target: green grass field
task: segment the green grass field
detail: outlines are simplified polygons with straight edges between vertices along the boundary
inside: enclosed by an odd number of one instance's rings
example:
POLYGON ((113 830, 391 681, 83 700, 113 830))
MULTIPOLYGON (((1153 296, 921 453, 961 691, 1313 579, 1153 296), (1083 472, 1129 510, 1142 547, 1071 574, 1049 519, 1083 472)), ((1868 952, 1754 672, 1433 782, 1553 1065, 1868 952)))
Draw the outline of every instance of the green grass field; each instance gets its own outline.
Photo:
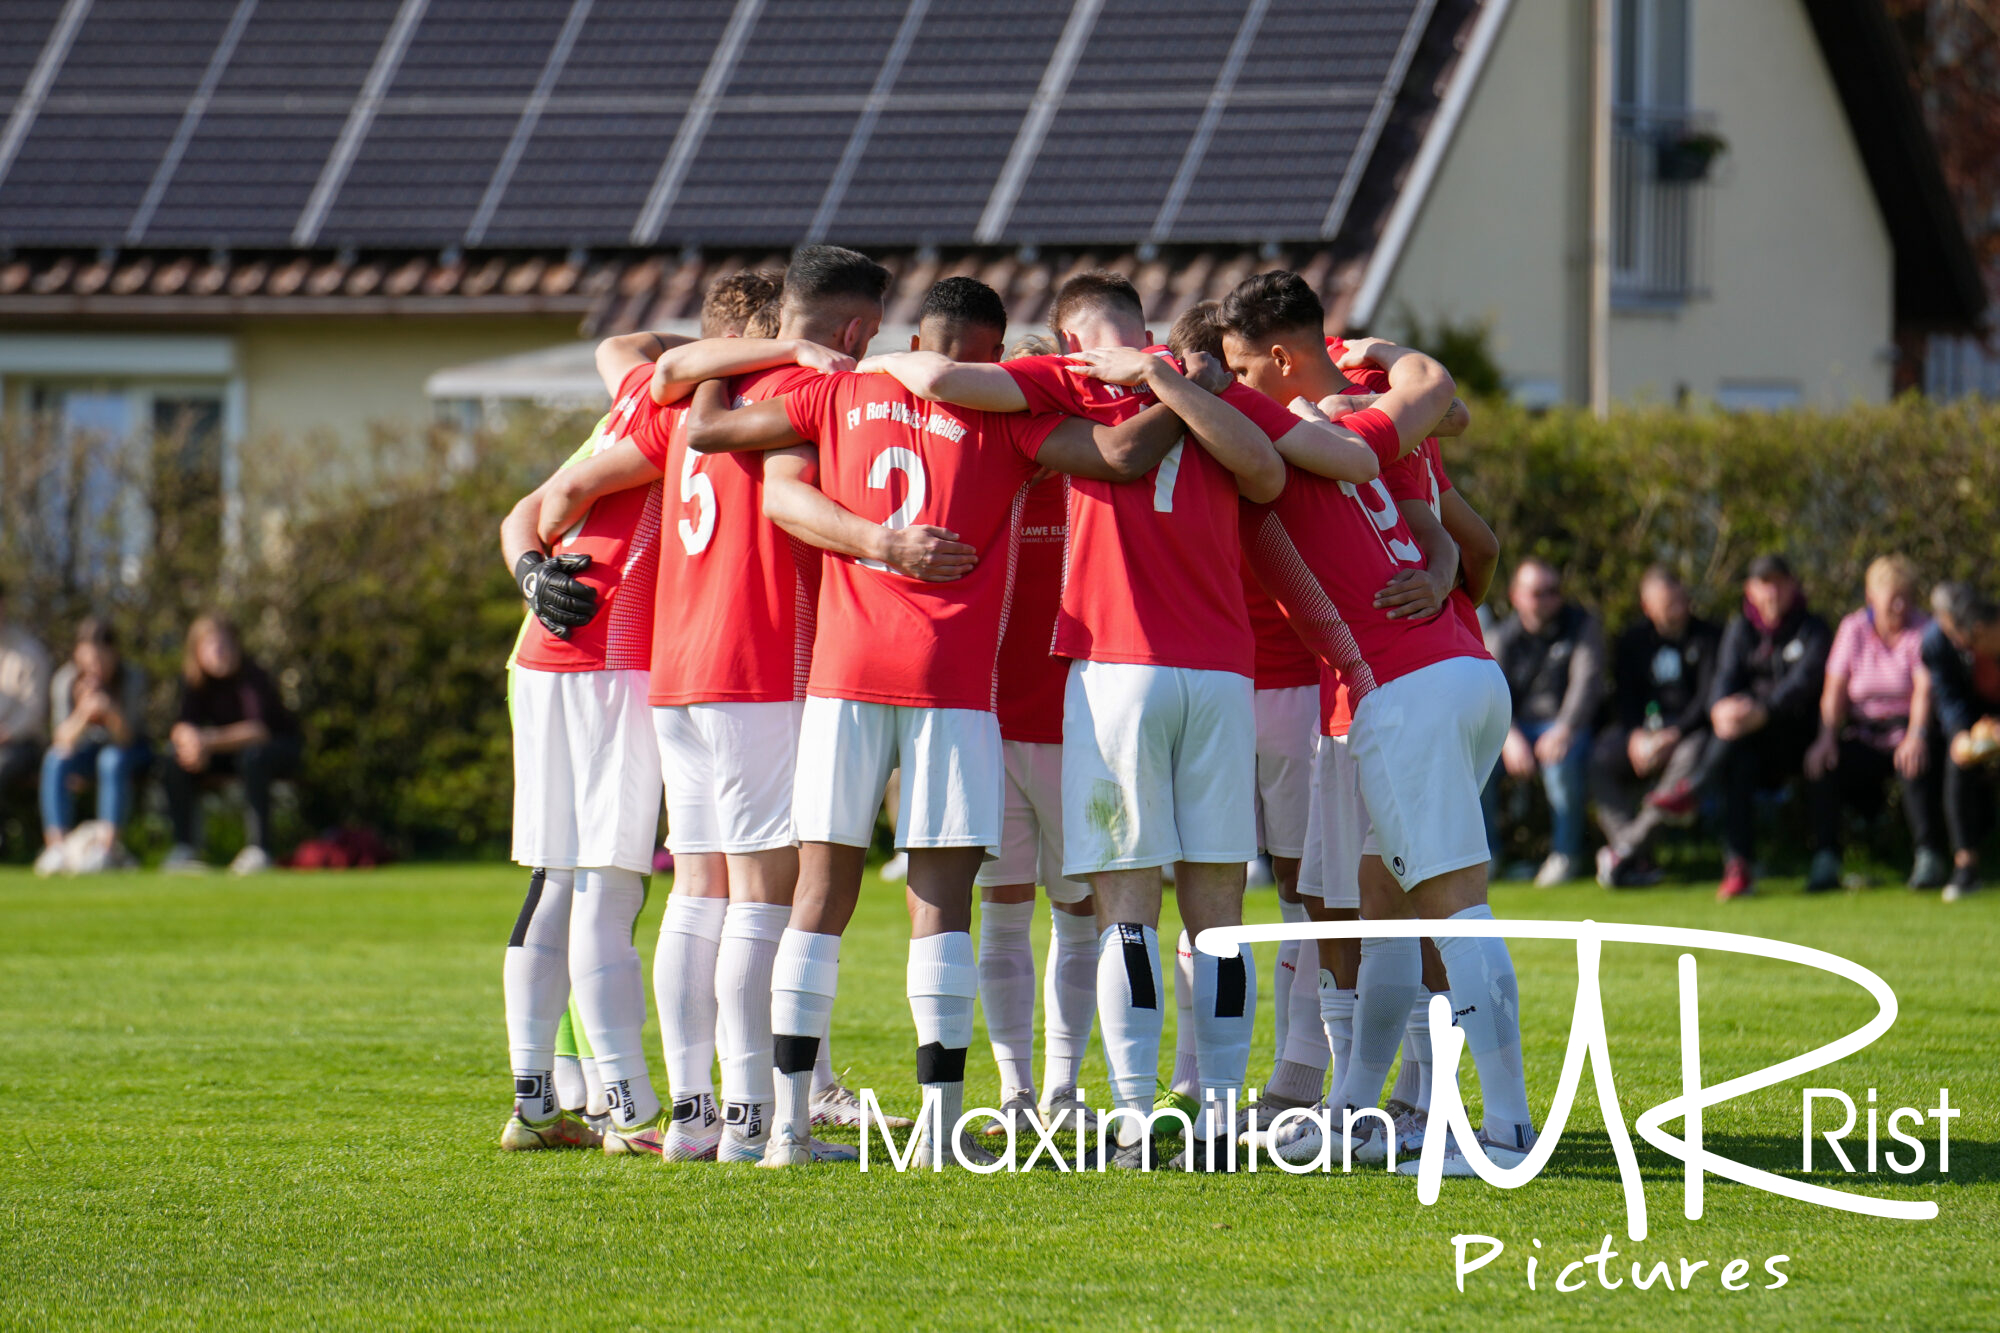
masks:
MULTIPOLYGON (((1935 1105, 1942 1085, 1957 1106, 1948 1176, 1936 1175, 1935 1133, 1921 1174, 1814 1178, 1872 1194, 1937 1200, 1937 1221, 1889 1222, 1818 1209, 1711 1178, 1703 1221, 1682 1218, 1680 1166, 1642 1144, 1652 1235, 1626 1244, 1622 1193, 1589 1091, 1546 1174, 1514 1193, 1451 1180, 1436 1207, 1419 1206, 1413 1179, 1380 1176, 896 1175, 844 1166, 783 1173, 570 1154, 502 1155, 494 1146, 509 1100, 498 964, 524 879, 509 867, 425 867, 339 875, 190 880, 137 875, 58 883, 0 874, 0 1020, 11 1035, 0 1091, 8 1134, 0 1176, 0 1324, 10 1327, 257 1326, 1240 1328, 2000 1326, 2000 1159, 1991 956, 2000 939, 2000 894, 1950 907, 1894 889, 1808 900, 1783 883, 1725 910, 1701 887, 1611 897, 1594 888, 1498 891, 1498 913, 1727 928, 1823 947, 1877 970, 1899 993, 1901 1020, 1877 1045, 1809 1080, 1889 1107, 1935 1105), (1553 1290, 1558 1268, 1595 1250, 1609 1232, 1620 1260, 1709 1260, 1688 1291, 1553 1290), (1499 1236, 1508 1252, 1455 1291, 1450 1237, 1463 1231, 1499 1236), (1725 1293, 1715 1273, 1737 1257, 1750 1262, 1749 1291, 1725 1293), (1784 1288, 1766 1291, 1765 1258, 1789 1254, 1784 1288), (1526 1289, 1523 1258, 1540 1254, 1539 1291, 1526 1289)), ((1840 980, 1752 958, 1703 956, 1703 1052, 1710 1082, 1775 1062, 1865 1022, 1871 1003, 1840 980)), ((913 1109, 900 895, 872 885, 845 950, 833 1056, 892 1105, 913 1109)), ((1627 1118, 1679 1091, 1674 951, 1609 945, 1603 974, 1611 1048, 1627 1118)), ((1516 943, 1533 1092, 1546 1105, 1570 1021, 1575 952, 1563 943, 1516 943)), ((1716 1152, 1774 1170, 1799 1170, 1800 1084, 1709 1111, 1706 1137, 1716 1152)), ((983 1036, 973 1047, 972 1096, 997 1094, 983 1036)), ((1269 1070, 1269 1003, 1264 1004, 1252 1081, 1269 1070)), ((648 957, 663 897, 656 889, 638 936, 648 957)), ((1250 919, 1276 919, 1274 894, 1252 893, 1250 919)), ((1095 1056, 1085 1082, 1105 1086, 1095 1056)))

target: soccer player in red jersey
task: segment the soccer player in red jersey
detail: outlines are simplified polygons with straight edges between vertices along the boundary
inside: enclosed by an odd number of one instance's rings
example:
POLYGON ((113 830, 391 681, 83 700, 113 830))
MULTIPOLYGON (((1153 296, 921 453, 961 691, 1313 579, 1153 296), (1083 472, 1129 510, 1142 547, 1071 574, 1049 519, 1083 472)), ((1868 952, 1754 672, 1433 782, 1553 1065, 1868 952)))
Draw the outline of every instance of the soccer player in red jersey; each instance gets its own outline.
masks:
MULTIPOLYGON (((1053 651, 1074 660, 1066 690, 1064 734, 1064 873, 1091 883, 1100 928, 1099 1017, 1111 1073, 1123 1164, 1138 1165, 1151 1151, 1140 1128, 1156 1086, 1161 1013, 1156 949, 1162 866, 1175 865, 1178 905, 1190 932, 1240 922, 1245 863, 1255 852, 1254 642, 1241 587, 1236 498, 1270 499, 1283 483, 1283 464, 1270 442, 1288 434, 1331 435, 1322 423, 1303 422, 1256 394, 1226 380, 1212 399, 1154 354, 1137 292, 1118 274, 1086 273, 1067 281, 1056 295, 1050 323, 1066 353, 985 366, 903 357, 875 361, 925 397, 995 411, 1064 411, 1117 422, 1158 398, 1181 413, 1191 396, 1257 427, 1242 447, 1188 417, 1198 447, 1176 447, 1145 477, 1126 483, 1071 478, 1067 568, 1053 651)), ((1193 1019, 1203 1094, 1220 1103, 1246 1073, 1256 989, 1246 950, 1235 959, 1195 958, 1193 1019)), ((1221 1106, 1202 1115, 1191 1137, 1213 1143, 1224 1124, 1221 1106)), ((1216 1161, 1210 1150, 1190 1152, 1198 1166, 1216 1161)))
MULTIPOLYGON (((686 450, 677 407, 568 475, 556 503, 544 505, 542 531, 557 528, 594 497, 669 475, 657 590, 661 631, 652 641, 649 699, 663 767, 677 883, 663 919, 653 978, 674 1103, 659 1150, 672 1161, 719 1155, 728 1160, 758 1160, 768 1139, 770 1103, 769 983, 798 871, 790 804, 800 697, 810 655, 819 561, 763 518, 761 458, 706 458, 686 450), (717 1109, 711 1063, 721 1054, 723 1106, 717 1109)), ((731 374, 730 392, 752 399, 772 398, 828 369, 846 369, 877 328, 888 274, 864 256, 832 246, 801 249, 786 274, 778 340, 712 339, 676 348, 660 359, 651 388, 655 401, 679 401, 700 379, 731 374)))
MULTIPOLYGON (((1367 354, 1389 374, 1389 391, 1371 408, 1342 417, 1338 448, 1315 439, 1286 451, 1289 478, 1276 503, 1248 507, 1245 544, 1259 575, 1315 653, 1342 677, 1354 716, 1348 739, 1377 841, 1397 889, 1383 894, 1361 883, 1363 919, 1426 918, 1491 919, 1486 900, 1487 853, 1477 798, 1510 722, 1505 680, 1458 615, 1397 619, 1375 604, 1376 594, 1398 569, 1422 563, 1407 524, 1380 482, 1354 483, 1348 470, 1356 446, 1369 448, 1385 466, 1417 447, 1450 405, 1451 379, 1434 360, 1379 342, 1367 354)), ((1501 939, 1448 938, 1440 943, 1457 1016, 1479 1071, 1486 1112, 1480 1146, 1504 1165, 1520 1161, 1534 1142, 1521 1060, 1518 988, 1508 949, 1501 939)), ((1332 397, 1344 384, 1323 342, 1324 310, 1308 283, 1282 271, 1247 278, 1223 304, 1229 366, 1247 383, 1276 399, 1309 403, 1332 397)), ((1415 941, 1367 941, 1363 945, 1354 1049, 1340 1099, 1349 1109, 1375 1106, 1421 980, 1415 941)), ((1456 1171, 1469 1170, 1455 1144, 1456 1171)), ((1356 1133, 1378 1138, 1372 1125, 1356 1133)))
MULTIPOLYGON (((960 1129, 965 1057, 972 1033, 976 972, 969 929, 973 880, 987 850, 1001 845, 1004 763, 996 709, 999 651, 1012 594, 1021 511, 1042 468, 1110 481, 1143 475, 1184 436, 1183 418, 1162 408, 1107 425, 1059 413, 997 413, 929 404, 888 375, 840 375, 801 386, 784 401, 727 411, 712 389, 698 392, 688 421, 691 447, 735 450, 798 446, 766 459, 766 509, 782 526, 830 552, 801 742, 795 814, 802 843, 800 886, 786 938, 813 966, 775 982, 774 1025, 781 1086, 777 1127, 765 1165, 802 1163, 803 1077, 824 1030, 837 976, 839 940, 858 899, 864 857, 889 770, 901 764, 903 783, 896 842, 909 856, 907 897, 913 926, 907 988, 918 1037, 917 1070, 927 1106, 918 1144, 919 1157, 942 1157, 945 1141, 962 1161, 990 1160, 960 1129), (919 524, 958 538, 983 555, 969 572, 943 579, 903 578, 880 560, 886 538, 919 524)), ((952 279, 929 293, 919 327, 927 352, 960 349, 975 328, 997 346, 1006 314, 995 292, 970 279, 952 279)), ((1206 394, 1190 388, 1190 415, 1237 449, 1261 442, 1247 422, 1221 417, 1206 394)))

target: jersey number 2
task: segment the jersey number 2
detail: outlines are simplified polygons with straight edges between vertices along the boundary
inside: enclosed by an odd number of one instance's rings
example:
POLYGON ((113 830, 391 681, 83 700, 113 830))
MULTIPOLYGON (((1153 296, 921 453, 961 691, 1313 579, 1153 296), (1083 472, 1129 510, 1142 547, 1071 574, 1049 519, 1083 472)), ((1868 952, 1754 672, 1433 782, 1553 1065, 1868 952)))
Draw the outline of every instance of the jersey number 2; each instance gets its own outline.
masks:
POLYGON ((702 553, 712 541, 716 522, 717 506, 713 484, 708 477, 695 471, 699 455, 684 448, 684 459, 680 480, 680 498, 683 503, 693 502, 696 506, 696 516, 692 521, 687 517, 680 518, 677 525, 679 537, 687 554, 691 556, 702 553))
MULTIPOLYGON (((908 448, 897 446, 885 449, 872 461, 867 477, 867 484, 870 490, 886 489, 892 473, 901 472, 906 476, 908 489, 904 501, 883 521, 882 526, 893 531, 907 528, 918 514, 927 496, 927 475, 921 457, 908 448)), ((890 567, 882 562, 864 559, 857 562, 868 568, 890 573, 890 567)))

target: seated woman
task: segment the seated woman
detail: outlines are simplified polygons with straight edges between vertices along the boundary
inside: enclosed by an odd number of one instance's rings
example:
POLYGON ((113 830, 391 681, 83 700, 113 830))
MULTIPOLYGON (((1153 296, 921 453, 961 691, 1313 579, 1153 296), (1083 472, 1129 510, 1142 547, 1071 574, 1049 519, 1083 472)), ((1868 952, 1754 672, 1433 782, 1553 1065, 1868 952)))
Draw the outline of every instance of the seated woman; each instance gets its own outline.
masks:
POLYGON ((1932 708, 1929 676, 1921 664, 1921 644, 1930 620, 1917 609, 1919 590, 1914 567, 1901 556, 1884 556, 1870 564, 1865 579, 1865 606, 1841 619, 1829 657, 1820 704, 1821 728, 1804 759, 1817 845, 1806 887, 1809 892, 1837 889, 1841 881, 1841 828, 1843 804, 1879 810, 1886 782, 1893 774, 1901 783, 1903 808, 1916 852, 1909 886, 1930 889, 1944 884, 1950 872, 1945 854, 1938 774, 1926 747, 1932 708))
POLYGON ((235 874, 250 874, 269 869, 270 789, 273 780, 297 775, 302 749, 298 720, 283 703, 269 674, 244 656, 234 624, 218 614, 198 617, 188 631, 182 669, 183 681, 177 717, 170 734, 172 759, 163 772, 176 841, 162 869, 175 871, 203 869, 197 854, 199 799, 202 789, 232 775, 241 778, 246 804, 246 845, 230 865, 235 874))
POLYGON ((50 692, 52 739, 41 765, 40 800, 45 846, 34 867, 41 875, 114 869, 131 861, 117 840, 133 811, 136 778, 150 760, 144 725, 146 681, 142 670, 121 658, 115 631, 106 621, 91 616, 79 623, 71 660, 55 672, 50 692), (77 825, 77 795, 94 781, 97 827, 81 835, 81 846, 65 841, 77 825))

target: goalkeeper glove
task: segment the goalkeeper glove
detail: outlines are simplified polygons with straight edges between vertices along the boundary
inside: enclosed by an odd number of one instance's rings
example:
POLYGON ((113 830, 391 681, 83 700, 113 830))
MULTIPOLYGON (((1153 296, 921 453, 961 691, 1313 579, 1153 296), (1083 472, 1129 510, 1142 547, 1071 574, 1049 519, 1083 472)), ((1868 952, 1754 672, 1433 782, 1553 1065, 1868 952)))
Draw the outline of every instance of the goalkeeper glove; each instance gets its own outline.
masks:
POLYGON ((591 557, 586 554, 569 554, 550 559, 535 550, 523 554, 515 567, 516 580, 532 614, 557 638, 566 640, 574 630, 588 624, 597 612, 597 591, 574 576, 590 565, 591 557))

